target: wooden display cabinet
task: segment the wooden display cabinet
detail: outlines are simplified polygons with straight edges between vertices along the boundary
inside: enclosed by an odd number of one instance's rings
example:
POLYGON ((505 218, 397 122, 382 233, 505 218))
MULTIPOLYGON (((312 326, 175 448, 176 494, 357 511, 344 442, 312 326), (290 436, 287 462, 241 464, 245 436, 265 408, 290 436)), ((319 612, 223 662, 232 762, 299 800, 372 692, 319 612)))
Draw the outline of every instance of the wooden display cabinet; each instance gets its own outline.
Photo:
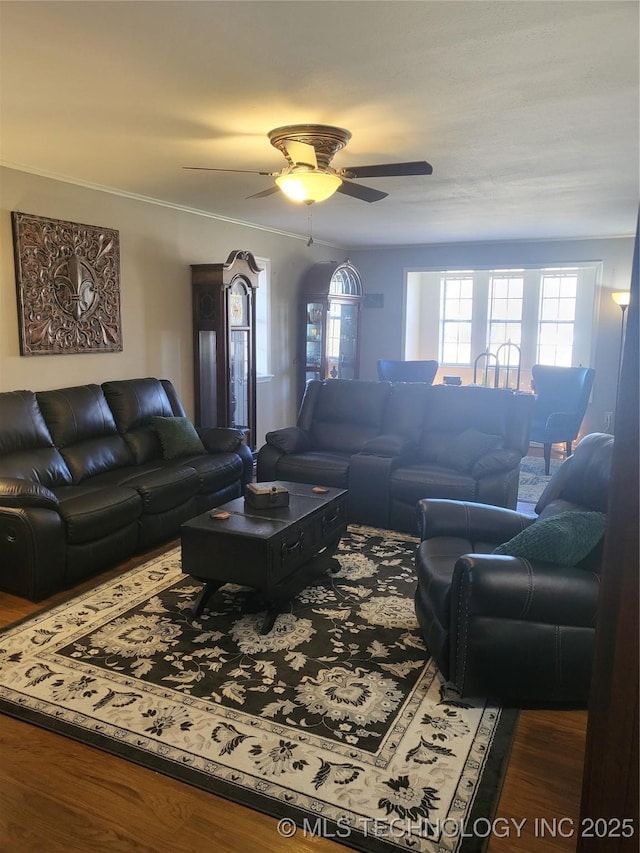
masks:
POLYGON ((256 440, 256 313, 255 295, 260 270, 253 255, 249 251, 233 250, 224 263, 192 265, 192 297, 194 362, 195 424, 202 427, 214 426, 235 428, 245 432, 247 443, 253 451, 256 440))
POLYGON ((348 261, 339 263, 333 262, 315 264, 308 272, 303 281, 302 310, 303 343, 301 360, 303 364, 302 379, 302 391, 310 379, 357 379, 359 375, 360 313, 363 293, 360 276, 356 268, 348 261))

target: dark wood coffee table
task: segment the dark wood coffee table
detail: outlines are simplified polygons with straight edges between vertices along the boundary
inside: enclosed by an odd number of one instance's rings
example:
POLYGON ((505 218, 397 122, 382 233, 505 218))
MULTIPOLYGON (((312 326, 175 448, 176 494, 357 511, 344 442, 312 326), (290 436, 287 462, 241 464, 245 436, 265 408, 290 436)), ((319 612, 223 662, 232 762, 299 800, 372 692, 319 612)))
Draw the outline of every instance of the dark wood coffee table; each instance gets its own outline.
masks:
POLYGON ((267 611, 261 627, 262 635, 270 631, 283 605, 321 573, 340 567, 332 558, 347 527, 347 491, 328 487, 324 493, 314 493, 312 485, 278 481, 290 492, 289 506, 259 510, 248 506, 241 497, 183 523, 181 532, 182 572, 205 583, 193 606, 191 615, 198 617, 213 594, 227 582, 258 589, 267 600, 267 611), (221 512, 230 514, 226 519, 211 517, 221 512))

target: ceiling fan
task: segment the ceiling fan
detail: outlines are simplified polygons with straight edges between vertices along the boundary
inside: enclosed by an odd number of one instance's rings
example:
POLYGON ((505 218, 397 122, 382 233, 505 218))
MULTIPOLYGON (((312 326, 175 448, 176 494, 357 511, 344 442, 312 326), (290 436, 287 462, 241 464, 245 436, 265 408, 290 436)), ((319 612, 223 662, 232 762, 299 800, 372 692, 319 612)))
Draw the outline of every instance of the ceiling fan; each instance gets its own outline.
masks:
POLYGON ((292 200, 309 204, 325 200, 337 192, 371 203, 384 198, 389 194, 368 186, 353 183, 353 179, 433 174, 433 168, 427 161, 419 161, 360 166, 335 169, 330 164, 335 154, 347 145, 352 134, 346 129, 331 126, 311 124, 281 126, 268 132, 268 136, 272 145, 280 150, 287 160, 287 165, 277 172, 203 167, 182 167, 193 170, 239 172, 275 177, 275 186, 249 196, 249 198, 262 198, 281 191, 292 200))

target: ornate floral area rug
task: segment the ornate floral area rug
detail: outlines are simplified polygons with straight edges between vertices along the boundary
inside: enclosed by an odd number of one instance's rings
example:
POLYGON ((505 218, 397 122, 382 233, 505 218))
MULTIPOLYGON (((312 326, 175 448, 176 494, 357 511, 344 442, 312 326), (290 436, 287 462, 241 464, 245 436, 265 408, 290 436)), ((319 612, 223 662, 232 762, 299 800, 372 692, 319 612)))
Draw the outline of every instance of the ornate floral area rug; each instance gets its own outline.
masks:
POLYGON ((231 585, 223 586, 196 621, 190 611, 201 584, 181 573, 179 548, 69 601, 7 628, 0 635, 0 711, 108 751, 278 818, 277 830, 284 838, 299 832, 327 837, 355 849, 386 852, 405 850, 433 853, 482 851, 489 836, 515 724, 515 713, 480 700, 463 702, 430 661, 416 623, 413 601, 415 578, 413 562, 417 539, 393 533, 351 526, 338 551, 340 570, 301 592, 279 616, 269 635, 258 633, 265 605, 254 591, 231 585))
POLYGON ((544 469, 544 461, 543 457, 527 456, 521 459, 518 498, 522 502, 527 502, 535 504, 539 499, 551 478, 559 468, 563 460, 555 459, 551 459, 550 466, 550 474, 545 476, 544 469))

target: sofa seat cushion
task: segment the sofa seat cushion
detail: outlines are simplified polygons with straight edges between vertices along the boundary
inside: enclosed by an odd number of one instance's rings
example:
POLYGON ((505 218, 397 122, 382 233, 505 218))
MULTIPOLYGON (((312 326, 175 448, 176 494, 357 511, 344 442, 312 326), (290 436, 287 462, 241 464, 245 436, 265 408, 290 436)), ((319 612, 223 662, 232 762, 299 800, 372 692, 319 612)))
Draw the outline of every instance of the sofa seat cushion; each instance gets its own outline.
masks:
POLYGON ((78 486, 67 486, 54 490, 59 502, 58 509, 65 523, 67 531, 67 540, 69 544, 79 544, 99 540, 115 532, 125 528, 142 515, 142 501, 137 491, 131 488, 116 486, 98 488, 89 484, 78 486))
POLYGON ((120 481, 122 485, 136 490, 142 499, 144 514, 157 514, 166 512, 185 503, 198 494, 200 487, 200 478, 195 469, 186 465, 173 463, 165 466, 159 465, 143 465, 130 470, 131 474, 120 481))
POLYGON ((302 482, 346 489, 348 485, 348 477, 350 454, 346 454, 314 451, 305 453, 286 455, 279 459, 277 465, 277 478, 285 481, 302 482))
POLYGON ((243 476, 243 464, 241 459, 236 453, 226 452, 209 455, 200 455, 185 458, 181 460, 182 464, 195 470, 199 479, 199 494, 210 494, 218 491, 236 482, 243 476))
POLYGON ((422 464, 409 467, 402 467, 395 470, 391 476, 391 485, 390 489, 392 500, 413 505, 423 498, 439 498, 474 501, 476 492, 476 482, 473 477, 453 470, 434 465, 422 464))

